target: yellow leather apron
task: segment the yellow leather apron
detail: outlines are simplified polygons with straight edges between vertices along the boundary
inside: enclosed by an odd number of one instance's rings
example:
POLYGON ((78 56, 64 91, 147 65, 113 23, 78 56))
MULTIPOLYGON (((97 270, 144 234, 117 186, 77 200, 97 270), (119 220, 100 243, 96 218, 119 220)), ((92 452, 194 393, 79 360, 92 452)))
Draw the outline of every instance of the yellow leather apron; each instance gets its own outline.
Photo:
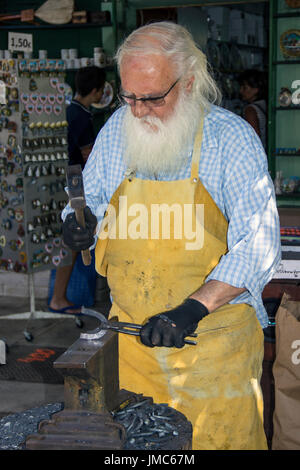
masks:
MULTIPOLYGON (((114 304, 109 315, 117 315, 120 321, 139 323, 145 323, 149 317, 179 305, 202 285, 207 276, 227 251, 227 221, 199 179, 198 175, 203 125, 202 121, 195 140, 190 178, 176 181, 143 180, 136 178, 125 178, 112 197, 107 214, 112 214, 113 223, 103 222, 102 232, 96 247, 96 269, 102 275, 107 276, 114 304), (170 234, 164 231, 162 218, 151 232, 155 211, 162 203, 175 210, 170 217, 170 234), (205 237, 201 247, 201 240, 193 245, 192 234, 197 234, 196 215, 199 229, 205 237), (179 230, 181 209, 182 218, 192 223, 193 230, 179 230), (200 208, 204 209, 204 217, 200 208)), ((186 345, 181 349, 161 347, 148 348, 135 336, 119 334, 119 345, 120 387, 131 391, 153 397, 155 403, 167 403, 185 415, 193 425, 193 450, 232 449, 267 449, 263 425, 263 401, 260 387, 263 353, 263 334, 253 308, 245 304, 226 304, 200 321, 197 330, 197 346, 186 345)))

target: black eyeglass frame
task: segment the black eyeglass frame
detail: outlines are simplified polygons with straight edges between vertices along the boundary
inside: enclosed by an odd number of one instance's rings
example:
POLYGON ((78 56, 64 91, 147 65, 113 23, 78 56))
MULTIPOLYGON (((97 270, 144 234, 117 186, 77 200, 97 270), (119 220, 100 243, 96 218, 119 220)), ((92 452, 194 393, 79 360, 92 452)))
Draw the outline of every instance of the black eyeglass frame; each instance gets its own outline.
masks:
MULTIPOLYGON (((137 98, 133 96, 128 96, 123 94, 119 92, 118 96, 121 102, 124 103, 128 104, 131 106, 135 106, 137 101, 140 101, 146 104, 150 102, 150 103, 155 105, 155 103, 159 100, 163 100, 167 96, 180 80, 181 78, 180 76, 171 86, 167 91, 167 92, 160 96, 156 97, 150 97, 146 98, 146 97, 137 98), (126 99, 134 101, 131 104, 126 101, 126 99)), ((162 103, 157 103, 158 106, 164 104, 164 100, 162 103)))

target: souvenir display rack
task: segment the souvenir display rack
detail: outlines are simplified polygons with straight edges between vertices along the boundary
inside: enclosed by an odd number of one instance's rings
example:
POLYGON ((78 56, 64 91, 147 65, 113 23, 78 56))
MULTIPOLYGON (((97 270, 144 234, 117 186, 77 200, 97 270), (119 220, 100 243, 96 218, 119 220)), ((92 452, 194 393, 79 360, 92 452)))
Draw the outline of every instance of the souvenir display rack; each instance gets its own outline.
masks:
POLYGON ((68 163, 67 142, 67 124, 65 115, 64 70, 65 65, 62 60, 11 59, 0 61, 0 188, 0 214, 1 218, 0 235, 0 269, 26 273, 32 273, 65 265, 71 263, 71 252, 63 243, 61 233, 61 212, 69 199, 65 191, 66 167, 68 163))
MULTIPOLYGON (((108 57, 112 57, 116 50, 120 35, 119 28, 122 26, 118 20, 121 16, 117 7, 120 2, 117 0, 106 1, 92 0, 76 0, 76 10, 86 10, 92 12, 106 12, 109 19, 101 23, 72 23, 61 24, 43 23, 36 23, 32 24, 18 21, 6 22, 1 22, 0 35, 1 49, 6 49, 8 42, 8 32, 12 31, 32 34, 33 42, 33 48, 32 57, 35 58, 39 57, 39 50, 46 50, 49 57, 61 57, 61 50, 71 48, 78 51, 78 57, 83 58, 92 58, 94 47, 103 47, 108 57), (51 41, 48 40, 51 35, 51 41)), ((118 86, 118 76, 116 68, 110 64, 105 66, 107 74, 107 80, 113 88, 114 102, 109 106, 103 109, 92 108, 95 132, 97 133, 116 106, 115 99, 118 86)), ((66 81, 70 85, 74 93, 74 81, 75 73, 78 68, 73 68, 66 67, 66 81)), ((15 2, 6 2, 5 8, 5 13, 10 13, 16 10, 15 2)), ((28 8, 38 8, 40 5, 40 0, 32 0, 28 8)))
POLYGON ((274 181, 277 198, 277 205, 283 207, 300 207, 300 146, 299 133, 300 111, 300 87, 298 83, 300 75, 300 30, 299 26, 300 8, 291 8, 286 0, 279 0, 270 3, 270 32, 269 77, 269 123, 268 132, 269 138, 268 146, 269 168, 274 181))

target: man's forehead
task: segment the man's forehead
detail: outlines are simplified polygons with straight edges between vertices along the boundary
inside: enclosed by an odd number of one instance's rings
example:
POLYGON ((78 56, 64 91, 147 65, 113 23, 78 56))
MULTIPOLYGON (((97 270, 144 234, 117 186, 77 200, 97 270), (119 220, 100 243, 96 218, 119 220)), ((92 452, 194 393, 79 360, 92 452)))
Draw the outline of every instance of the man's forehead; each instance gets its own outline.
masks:
POLYGON ((142 88, 141 93, 145 94, 155 92, 155 89, 160 92, 171 81, 177 78, 175 75, 174 67, 171 61, 164 56, 155 54, 157 55, 133 56, 125 56, 122 61, 120 69, 120 74, 122 89, 128 91, 133 91, 132 88, 136 88, 138 89, 142 88))
POLYGON ((121 76, 128 73, 142 73, 146 75, 152 75, 169 74, 174 73, 174 67, 172 62, 168 58, 161 54, 152 54, 142 55, 125 55, 122 61, 120 68, 120 72, 121 76))

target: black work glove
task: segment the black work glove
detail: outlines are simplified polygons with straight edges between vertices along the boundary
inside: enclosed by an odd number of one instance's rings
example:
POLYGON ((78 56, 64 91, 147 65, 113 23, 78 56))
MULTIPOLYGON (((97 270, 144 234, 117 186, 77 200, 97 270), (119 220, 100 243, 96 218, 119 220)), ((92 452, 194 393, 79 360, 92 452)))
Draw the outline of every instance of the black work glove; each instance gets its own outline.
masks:
POLYGON ((84 207, 84 214, 86 226, 85 229, 81 227, 76 220, 76 217, 74 212, 67 215, 62 227, 63 239, 65 244, 73 250, 79 252, 88 249, 94 242, 94 235, 95 229, 97 225, 97 219, 88 206, 84 207))
POLYGON ((154 316, 142 327, 140 334, 142 343, 147 346, 151 347, 158 346, 173 347, 182 348, 184 345, 184 338, 195 331, 199 321, 209 313, 206 307, 200 302, 194 299, 186 299, 184 303, 173 309, 154 316))

